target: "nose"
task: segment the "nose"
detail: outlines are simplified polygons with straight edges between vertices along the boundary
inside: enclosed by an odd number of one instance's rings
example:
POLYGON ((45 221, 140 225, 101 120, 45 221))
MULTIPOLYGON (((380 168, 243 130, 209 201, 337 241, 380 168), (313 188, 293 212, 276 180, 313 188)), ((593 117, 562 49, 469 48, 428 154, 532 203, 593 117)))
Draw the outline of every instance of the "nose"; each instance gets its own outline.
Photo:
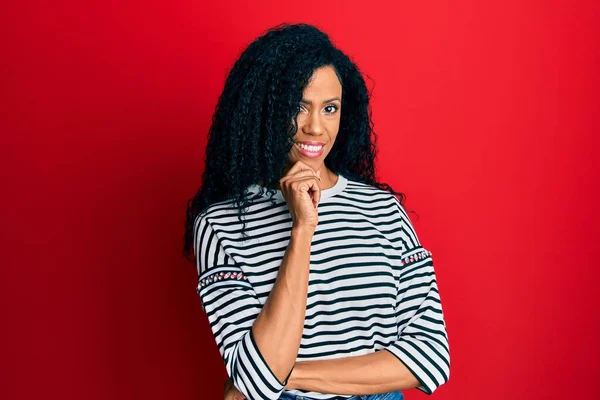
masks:
POLYGON ((321 114, 317 111, 311 111, 303 127, 303 130, 305 134, 319 135, 323 133, 323 127, 321 119, 321 114))

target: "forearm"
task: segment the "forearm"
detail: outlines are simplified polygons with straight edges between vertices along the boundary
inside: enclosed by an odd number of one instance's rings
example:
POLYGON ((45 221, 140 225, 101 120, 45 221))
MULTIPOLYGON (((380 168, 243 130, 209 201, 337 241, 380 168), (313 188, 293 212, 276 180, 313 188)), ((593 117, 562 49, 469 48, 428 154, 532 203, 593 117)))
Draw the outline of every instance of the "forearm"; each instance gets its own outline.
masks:
POLYGON ((310 229, 298 228, 292 228, 290 242, 287 248, 275 282, 273 288, 252 327, 257 346, 273 372, 282 383, 285 379, 295 363, 302 335, 305 317, 309 275, 310 251, 313 233, 310 229))
POLYGON ((383 393, 414 388, 420 385, 418 381, 406 366, 392 354, 384 349, 364 355, 322 360, 316 360, 297 362, 289 379, 286 389, 298 389, 326 393, 352 395, 365 395, 383 393))

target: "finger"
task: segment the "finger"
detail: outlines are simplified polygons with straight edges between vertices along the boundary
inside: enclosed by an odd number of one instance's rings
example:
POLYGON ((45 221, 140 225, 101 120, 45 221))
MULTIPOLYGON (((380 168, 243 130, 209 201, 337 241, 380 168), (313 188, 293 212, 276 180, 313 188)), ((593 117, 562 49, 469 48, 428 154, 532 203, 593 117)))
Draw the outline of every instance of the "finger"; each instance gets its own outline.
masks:
POLYGON ((315 209, 317 208, 321 197, 321 190, 319 186, 319 183, 318 179, 312 176, 304 177, 297 180, 291 181, 293 183, 301 182, 307 184, 307 191, 311 197, 312 202, 315 209))
POLYGON ((310 186, 309 190, 312 190, 312 196, 314 207, 317 210, 321 195, 321 189, 320 189, 318 180, 313 178, 310 182, 311 188, 310 186))
POLYGON ((298 161, 294 163, 294 164, 287 172, 282 178, 295 175, 296 174, 301 171, 306 171, 304 170, 312 171, 316 176, 316 171, 309 165, 301 161, 298 161))
POLYGON ((310 171, 313 175, 318 176, 319 176, 317 172, 314 168, 309 165, 302 162, 303 161, 299 161, 281 178, 285 178, 285 177, 297 175, 298 173, 306 171, 310 171))
POLYGON ((320 201, 321 195, 321 189, 319 188, 320 189, 314 192, 314 196, 316 204, 315 205, 315 209, 318 208, 318 205, 320 201))
POLYGON ((318 176, 314 171, 310 170, 304 170, 298 172, 293 175, 287 175, 282 178, 279 180, 280 186, 281 187, 286 182, 291 182, 295 181, 300 178, 310 177, 314 178, 318 178, 318 176))
MULTIPOLYGON (((287 180, 288 184, 287 186, 291 187, 295 184, 304 183, 308 185, 307 188, 309 190, 320 190, 319 185, 319 181, 317 177, 310 175, 308 176, 303 176, 287 180)), ((304 185, 299 186, 304 188, 304 185)))

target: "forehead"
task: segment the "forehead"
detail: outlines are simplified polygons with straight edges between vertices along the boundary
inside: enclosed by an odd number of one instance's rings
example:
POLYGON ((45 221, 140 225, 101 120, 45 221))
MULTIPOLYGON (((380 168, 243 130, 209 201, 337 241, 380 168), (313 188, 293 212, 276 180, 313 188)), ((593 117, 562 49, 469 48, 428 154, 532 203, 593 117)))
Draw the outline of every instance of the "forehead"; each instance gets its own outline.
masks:
POLYGON ((312 99, 329 98, 337 96, 341 98, 342 91, 342 87, 333 67, 329 66, 325 66, 315 70, 308 84, 303 93, 305 99, 312 99))

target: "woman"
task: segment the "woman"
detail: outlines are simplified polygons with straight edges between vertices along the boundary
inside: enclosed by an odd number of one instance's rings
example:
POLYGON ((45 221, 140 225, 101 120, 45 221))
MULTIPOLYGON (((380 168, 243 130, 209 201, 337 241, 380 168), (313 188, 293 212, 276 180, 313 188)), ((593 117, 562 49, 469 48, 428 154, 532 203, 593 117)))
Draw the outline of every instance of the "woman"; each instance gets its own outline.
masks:
POLYGON ((402 390, 416 387, 429 394, 449 379, 449 349, 446 330, 430 252, 421 246, 402 204, 405 195, 375 181, 375 150, 367 89, 358 67, 319 30, 308 24, 282 25, 272 28, 248 46, 230 72, 215 111, 207 145, 202 187, 188 203, 184 254, 189 258, 193 246, 199 278, 198 292, 228 374, 225 397, 229 399, 403 399, 402 390))

